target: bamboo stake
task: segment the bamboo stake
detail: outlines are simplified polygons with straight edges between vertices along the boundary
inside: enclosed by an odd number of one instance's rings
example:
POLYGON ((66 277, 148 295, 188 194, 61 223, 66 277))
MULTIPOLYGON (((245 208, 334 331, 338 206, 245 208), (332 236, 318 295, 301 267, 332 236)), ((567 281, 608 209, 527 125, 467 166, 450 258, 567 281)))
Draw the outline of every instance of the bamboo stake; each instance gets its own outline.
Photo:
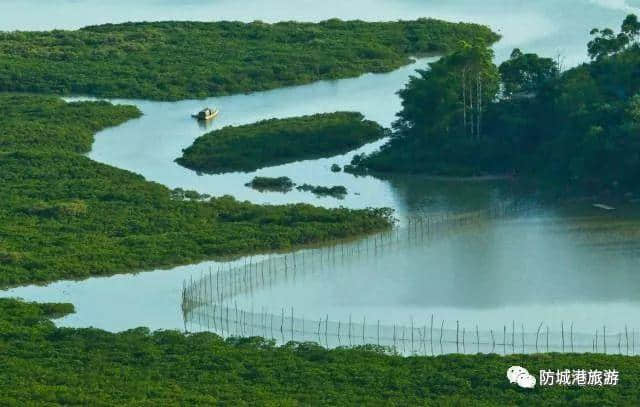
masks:
POLYGON ((570 330, 571 344, 571 351, 572 353, 574 352, 574 348, 573 331, 573 322, 571 322, 570 330))
POLYGON ((411 317, 411 352, 413 355, 414 351, 414 324, 413 317, 411 317))
POLYGON ((495 348, 496 344, 494 334, 492 328, 490 331, 492 342, 492 353, 495 353, 495 348))
POLYGON ((549 353, 549 327, 547 324, 546 335, 546 343, 547 353, 549 353))
POLYGON ((629 343, 628 328, 626 324, 625 323, 625 328, 626 346, 626 351, 627 357, 629 354, 629 343))
POLYGON ((366 316, 363 317, 362 335, 362 340, 364 346, 365 343, 365 332, 366 320, 366 316))
POLYGON ((433 349, 433 330, 434 316, 435 315, 431 314, 430 327, 430 344, 432 356, 434 354, 433 349))
POLYGON ((506 325, 504 325, 503 328, 503 352, 505 356, 506 354, 506 347, 507 343, 506 336, 506 325))

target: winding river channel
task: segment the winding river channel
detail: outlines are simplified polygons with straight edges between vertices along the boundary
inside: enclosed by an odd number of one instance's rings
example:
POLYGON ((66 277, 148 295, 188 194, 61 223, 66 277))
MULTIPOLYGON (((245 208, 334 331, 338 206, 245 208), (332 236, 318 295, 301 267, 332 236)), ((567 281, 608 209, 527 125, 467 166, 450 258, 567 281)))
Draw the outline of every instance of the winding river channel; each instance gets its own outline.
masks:
MULTIPOLYGON (((279 279, 264 287, 237 295, 233 300, 234 308, 260 310, 261 315, 278 315, 293 308, 299 320, 328 318, 332 321, 379 321, 387 327, 433 318, 440 322, 493 333, 516 325, 529 333, 548 325, 554 334, 572 324, 577 332, 591 335, 606 324, 610 333, 632 332, 634 342, 640 323, 640 278, 639 211, 633 203, 609 212, 580 203, 567 207, 537 207, 502 218, 491 217, 448 233, 436 234, 421 244, 396 244, 383 251, 375 244, 375 255, 356 256, 337 263, 322 263, 323 273, 308 273, 297 278, 279 279)), ((415 63, 386 74, 366 74, 359 77, 242 95, 175 102, 154 102, 139 100, 112 100, 116 103, 135 104, 145 114, 140 118, 98 133, 89 158, 141 174, 147 179, 174 188, 178 187, 218 196, 228 194, 241 200, 276 204, 304 202, 327 207, 390 207, 396 210, 403 236, 409 225, 407 220, 417 215, 438 219, 450 213, 464 214, 504 207, 515 200, 532 203, 515 192, 509 181, 490 180, 480 181, 441 180, 418 176, 395 176, 383 179, 330 172, 332 163, 346 165, 354 154, 378 148, 384 140, 343 155, 267 168, 251 173, 204 175, 182 168, 173 162, 194 139, 212 129, 262 120, 341 110, 357 111, 387 127, 401 106, 396 93, 416 70, 426 68, 430 59, 418 59, 415 63), (291 177, 297 184, 344 185, 350 193, 343 199, 319 198, 305 192, 261 193, 244 186, 254 175, 291 177), (191 119, 189 115, 204 106, 219 107, 221 114, 207 129, 191 119)), ((236 2, 185 1, 151 0, 135 2, 63 1, 44 5, 32 0, 8 0, 0 3, 0 30, 74 28, 88 24, 134 20, 316 20, 334 17, 373 20, 430 17, 486 23, 505 36, 495 48, 498 61, 505 58, 514 46, 548 55, 561 55, 567 67, 584 61, 589 29, 595 26, 616 26, 634 6, 623 1, 441 1, 401 0, 397 1, 305 2, 305 7, 283 0, 238 7, 236 2)), ((90 326, 117 331, 143 326, 153 329, 185 329, 185 321, 181 310, 183 282, 200 279, 206 271, 245 265, 247 258, 223 263, 213 261, 141 273, 17 288, 0 293, 29 300, 72 302, 78 312, 56 322, 60 325, 76 327, 90 326)), ((307 258, 324 256, 321 250, 306 249, 307 258)), ((189 330, 212 329, 210 324, 196 324, 189 330)), ((251 258, 251 262, 263 261, 265 256, 251 258)))

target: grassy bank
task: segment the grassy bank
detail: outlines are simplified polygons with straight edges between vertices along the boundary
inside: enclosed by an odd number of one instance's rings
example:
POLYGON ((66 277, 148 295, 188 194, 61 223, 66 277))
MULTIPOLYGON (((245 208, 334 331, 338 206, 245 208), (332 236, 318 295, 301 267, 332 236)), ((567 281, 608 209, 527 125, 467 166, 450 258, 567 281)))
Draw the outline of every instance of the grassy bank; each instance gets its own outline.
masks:
POLYGON ((213 334, 186 335, 172 331, 151 333, 143 328, 115 334, 95 329, 55 328, 48 318, 71 312, 73 306, 61 304, 29 304, 3 298, 0 303, 0 362, 4 368, 0 372, 0 404, 7 405, 282 405, 290 406, 303 405, 404 405, 543 406, 552 405, 575 406, 632 406, 640 399, 640 364, 637 357, 580 354, 518 355, 503 357, 496 355, 453 355, 438 357, 403 357, 384 354, 374 349, 344 349, 326 350, 313 344, 291 344, 279 348, 258 338, 224 340, 213 334), (595 387, 557 386, 524 390, 508 383, 505 372, 512 365, 523 366, 536 376, 539 370, 590 369, 620 371, 618 386, 595 387))
POLYGON ((234 127, 230 126, 211 132, 200 137, 189 147, 183 150, 183 156, 175 160, 181 165, 194 170, 209 173, 218 173, 236 171, 250 172, 264 167, 278 165, 301 160, 330 156, 348 152, 365 144, 387 136, 389 132, 378 124, 363 118, 362 114, 353 112, 336 112, 328 114, 320 114, 283 119, 271 119, 252 124, 234 127))
POLYGON ((290 248, 297 245, 326 241, 380 230, 390 226, 385 210, 332 210, 305 205, 265 206, 236 201, 231 197, 204 199, 196 194, 172 191, 133 173, 97 163, 78 153, 89 150, 94 132, 107 125, 114 125, 140 114, 135 108, 91 102, 67 104, 52 97, 0 95, 0 105, 9 119, 0 121, 0 262, 0 287, 22 284, 127 272, 190 263, 215 257, 290 248))
POLYGON ((488 28, 480 25, 421 19, 416 21, 380 22, 344 21, 335 19, 319 23, 282 22, 278 24, 229 22, 167 22, 112 24, 88 27, 76 31, 22 32, 0 32, 0 91, 43 92, 67 95, 76 94, 112 97, 172 100, 248 92, 306 83, 318 80, 351 77, 367 72, 387 72, 407 63, 409 56, 424 53, 446 53, 462 40, 472 42, 481 39, 487 42, 495 42, 499 37, 488 28))

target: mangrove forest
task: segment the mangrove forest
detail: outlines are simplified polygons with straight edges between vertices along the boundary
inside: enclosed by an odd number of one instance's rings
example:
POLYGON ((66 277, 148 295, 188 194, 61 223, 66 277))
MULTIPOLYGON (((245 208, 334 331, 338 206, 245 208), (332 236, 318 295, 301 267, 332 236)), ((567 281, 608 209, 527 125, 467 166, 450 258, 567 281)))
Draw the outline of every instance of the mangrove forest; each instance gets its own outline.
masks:
POLYGON ((54 97, 2 94, 0 104, 5 119, 0 122, 0 269, 0 287, 129 272, 194 262, 220 256, 237 255, 291 248, 295 246, 377 231, 390 226, 390 213, 384 209, 357 210, 320 208, 305 204, 266 206, 237 201, 229 196, 205 199, 192 191, 171 190, 159 184, 146 181, 142 176, 96 162, 80 154, 89 150, 95 131, 137 117, 140 113, 137 108, 98 102, 66 103, 54 97))
POLYGON ((45 32, 0 32, 0 91, 36 92, 63 95, 89 95, 103 97, 136 98, 167 100, 198 98, 264 90, 322 80, 352 77, 368 72, 387 72, 409 63, 411 56, 429 53, 448 53, 460 40, 494 42, 500 37, 485 26, 463 23, 452 23, 431 19, 421 19, 414 21, 380 22, 346 21, 333 19, 317 23, 283 22, 272 24, 256 21, 251 23, 233 22, 157 22, 110 24, 86 27, 75 31, 56 30, 45 32))

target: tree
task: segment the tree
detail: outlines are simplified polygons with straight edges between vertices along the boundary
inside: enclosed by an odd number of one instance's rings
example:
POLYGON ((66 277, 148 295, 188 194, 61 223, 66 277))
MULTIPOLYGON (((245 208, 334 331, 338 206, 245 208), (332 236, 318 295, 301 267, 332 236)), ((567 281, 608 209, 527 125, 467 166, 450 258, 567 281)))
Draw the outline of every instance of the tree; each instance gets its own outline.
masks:
POLYGON ((601 30, 596 28, 592 29, 590 34, 596 37, 588 43, 588 53, 592 60, 600 60, 606 57, 613 55, 626 48, 629 43, 636 38, 640 30, 640 25, 636 16, 631 14, 624 21, 622 25, 622 29, 620 33, 616 35, 612 29, 606 28, 601 30))
POLYGON ((621 28, 621 32, 627 36, 631 42, 636 43, 640 34, 640 22, 638 21, 638 17, 634 14, 629 14, 625 19, 622 24, 621 28))
POLYGON ((418 72, 420 76, 411 78, 408 85, 398 93, 402 99, 403 109, 398 114, 399 119, 393 124, 399 136, 410 136, 416 139, 433 138, 455 138, 480 139, 482 132, 482 118, 487 106, 494 100, 497 94, 499 75, 496 66, 492 63, 493 51, 483 44, 471 45, 463 42, 455 52, 430 65, 431 70, 418 72))
POLYGON ((537 93, 541 86, 558 76, 559 72, 558 63, 550 58, 542 58, 535 54, 524 54, 521 50, 516 48, 511 54, 511 58, 500 65, 499 70, 501 79, 504 86, 504 92, 506 96, 512 96, 515 94, 537 93))

